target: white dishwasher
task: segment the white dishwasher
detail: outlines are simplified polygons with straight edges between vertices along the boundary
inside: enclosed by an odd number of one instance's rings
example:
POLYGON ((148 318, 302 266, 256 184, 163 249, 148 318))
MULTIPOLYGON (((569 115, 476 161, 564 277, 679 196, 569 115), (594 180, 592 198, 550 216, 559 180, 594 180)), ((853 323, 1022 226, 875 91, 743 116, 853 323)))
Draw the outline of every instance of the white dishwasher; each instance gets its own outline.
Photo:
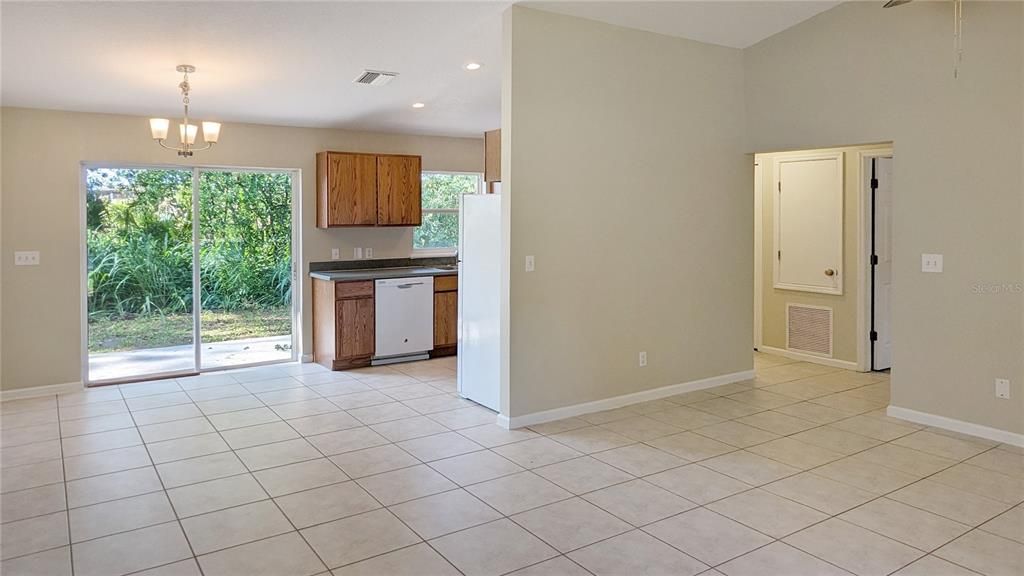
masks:
POLYGON ((425 358, 433 347, 433 276, 407 278, 381 279, 375 281, 375 349, 374 364, 383 364, 425 358))

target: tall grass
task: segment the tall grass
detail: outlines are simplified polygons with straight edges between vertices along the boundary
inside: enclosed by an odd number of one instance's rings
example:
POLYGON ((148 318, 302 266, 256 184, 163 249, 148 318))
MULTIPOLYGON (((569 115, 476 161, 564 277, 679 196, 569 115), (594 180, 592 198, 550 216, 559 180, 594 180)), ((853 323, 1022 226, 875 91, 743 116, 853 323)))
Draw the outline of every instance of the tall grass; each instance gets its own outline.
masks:
MULTIPOLYGON (((90 317, 110 317, 191 312, 193 296, 192 271, 191 172, 177 170, 101 170, 88 173, 88 280, 90 317)), ((224 311, 261 309, 289 305, 292 294, 291 253, 290 180, 287 174, 243 173, 204 173, 200 187, 200 242, 199 246, 200 296, 203 309, 224 311)))

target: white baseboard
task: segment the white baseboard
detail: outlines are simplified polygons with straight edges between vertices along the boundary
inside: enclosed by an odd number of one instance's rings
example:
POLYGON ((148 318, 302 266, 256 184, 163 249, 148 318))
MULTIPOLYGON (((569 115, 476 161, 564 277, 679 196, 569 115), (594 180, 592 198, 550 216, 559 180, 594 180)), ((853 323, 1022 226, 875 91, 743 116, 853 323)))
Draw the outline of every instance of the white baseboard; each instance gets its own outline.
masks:
POLYGON ((34 398, 53 395, 79 392, 85 389, 82 382, 71 382, 67 383, 13 389, 0 391, 0 401, 7 401, 34 398))
POLYGON ((1024 434, 1020 434, 938 415, 890 405, 886 411, 887 415, 916 423, 944 429, 960 433, 1017 446, 1024 447, 1024 434))
POLYGON ((497 425, 507 428, 518 428, 621 407, 636 403, 659 399, 683 393, 751 379, 754 377, 754 370, 748 370, 667 386, 609 398, 511 417, 504 415, 498 415, 497 425))
POLYGON ((823 357, 810 354, 763 345, 758 347, 758 351, 785 357, 796 360, 819 364, 833 367, 856 371, 861 371, 857 363, 855 362, 823 357))
POLYGON ((312 354, 305 354, 301 356, 300 361, 302 363, 311 363, 315 360, 312 354))

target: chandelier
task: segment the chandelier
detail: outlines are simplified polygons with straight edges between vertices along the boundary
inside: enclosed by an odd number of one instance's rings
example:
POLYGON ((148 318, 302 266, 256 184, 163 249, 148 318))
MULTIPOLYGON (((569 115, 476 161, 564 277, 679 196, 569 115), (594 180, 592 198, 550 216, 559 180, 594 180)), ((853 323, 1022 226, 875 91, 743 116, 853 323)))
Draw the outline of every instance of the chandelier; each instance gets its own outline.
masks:
POLYGON ((180 157, 192 157, 194 152, 209 149, 218 141, 221 125, 217 122, 201 122, 205 145, 199 148, 195 147, 197 132, 197 125, 189 123, 190 87, 188 75, 197 69, 191 65, 179 65, 175 69, 184 75, 183 81, 178 85, 181 91, 184 110, 183 122, 179 124, 180 145, 172 146, 165 143, 168 133, 170 121, 164 118, 153 118, 149 120, 152 138, 161 146, 167 149, 175 150, 180 157))

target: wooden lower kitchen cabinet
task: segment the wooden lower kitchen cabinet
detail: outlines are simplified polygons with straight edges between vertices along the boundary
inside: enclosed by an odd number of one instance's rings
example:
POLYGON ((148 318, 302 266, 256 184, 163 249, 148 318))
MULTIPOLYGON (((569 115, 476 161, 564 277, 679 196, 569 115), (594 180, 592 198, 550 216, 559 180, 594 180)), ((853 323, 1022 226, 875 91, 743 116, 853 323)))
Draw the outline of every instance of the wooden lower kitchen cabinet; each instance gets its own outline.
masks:
POLYGON ((333 370, 345 369, 370 365, 374 352, 375 338, 374 281, 337 282, 313 278, 313 337, 314 361, 333 370))
POLYGON ((458 294, 457 290, 458 284, 457 276, 439 276, 434 279, 434 348, 431 353, 432 357, 453 355, 457 352, 458 332, 458 294))

